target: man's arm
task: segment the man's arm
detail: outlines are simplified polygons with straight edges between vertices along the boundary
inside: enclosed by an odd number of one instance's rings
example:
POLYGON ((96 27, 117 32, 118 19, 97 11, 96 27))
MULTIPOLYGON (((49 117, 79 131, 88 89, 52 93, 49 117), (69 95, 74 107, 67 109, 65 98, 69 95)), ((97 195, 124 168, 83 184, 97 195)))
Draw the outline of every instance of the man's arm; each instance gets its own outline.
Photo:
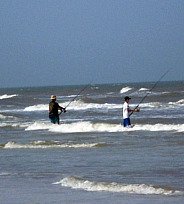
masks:
POLYGON ((60 112, 66 112, 66 109, 65 108, 58 105, 58 109, 62 111, 60 112))

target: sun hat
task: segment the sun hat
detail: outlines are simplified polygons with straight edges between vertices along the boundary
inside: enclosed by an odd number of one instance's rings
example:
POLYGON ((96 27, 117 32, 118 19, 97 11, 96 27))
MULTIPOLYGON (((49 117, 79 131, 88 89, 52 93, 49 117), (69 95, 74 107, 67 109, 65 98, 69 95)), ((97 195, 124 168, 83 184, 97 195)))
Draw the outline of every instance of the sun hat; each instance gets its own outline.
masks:
POLYGON ((57 98, 56 97, 55 95, 51 95, 51 98, 52 100, 57 98))

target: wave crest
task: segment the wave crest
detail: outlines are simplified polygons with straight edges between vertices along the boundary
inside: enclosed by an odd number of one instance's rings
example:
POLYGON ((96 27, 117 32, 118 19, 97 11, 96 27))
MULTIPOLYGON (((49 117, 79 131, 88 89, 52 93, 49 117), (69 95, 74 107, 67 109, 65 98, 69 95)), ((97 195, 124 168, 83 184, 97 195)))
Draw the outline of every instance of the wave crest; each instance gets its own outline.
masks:
POLYGON ((6 99, 18 96, 17 94, 9 95, 5 94, 0 96, 0 100, 5 99, 6 99))
POLYGON ((127 87, 122 88, 120 91, 120 93, 125 93, 133 89, 131 88, 127 86, 127 87))
POLYGON ((155 187, 151 185, 141 184, 124 184, 113 182, 110 183, 106 182, 98 182, 86 180, 80 178, 74 177, 68 177, 64 178, 60 181, 53 184, 60 184, 65 187, 69 187, 75 189, 82 189, 88 191, 97 191, 116 192, 123 193, 142 194, 147 194, 166 195, 184 195, 184 192, 175 190, 170 190, 158 187, 155 187))
POLYGON ((79 122, 75 122, 66 124, 55 125, 50 123, 46 123, 36 122, 30 125, 25 129, 26 131, 39 130, 45 130, 43 129, 53 132, 69 133, 90 132, 116 132, 135 131, 171 131, 184 132, 184 124, 179 125, 171 124, 156 124, 152 125, 148 124, 141 125, 137 124, 132 128, 125 128, 120 124, 99 123, 93 123, 89 121, 83 121, 79 122))
POLYGON ((26 144, 22 144, 16 143, 12 141, 8 141, 10 142, 0 146, 3 147, 3 145, 5 149, 38 149, 55 148, 88 148, 99 147, 104 145, 106 144, 94 143, 83 143, 79 144, 65 143, 61 143, 57 141, 35 141, 31 143, 26 144))

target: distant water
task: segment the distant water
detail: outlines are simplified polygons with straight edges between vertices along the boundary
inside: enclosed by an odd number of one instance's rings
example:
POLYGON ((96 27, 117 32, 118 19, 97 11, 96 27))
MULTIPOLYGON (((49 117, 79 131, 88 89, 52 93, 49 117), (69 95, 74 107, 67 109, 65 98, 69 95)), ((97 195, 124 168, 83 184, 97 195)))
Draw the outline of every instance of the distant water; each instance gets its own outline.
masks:
POLYGON ((0 203, 30 204, 35 203, 102 203, 144 204, 151 203, 184 204, 184 198, 184 81, 178 82, 160 82, 153 90, 149 92, 154 83, 137 83, 121 84, 91 85, 73 101, 74 96, 82 90, 84 86, 43 87, 0 89, 0 185, 0 203), (132 98, 130 106, 135 107, 148 92, 148 96, 140 105, 141 112, 131 115, 131 121, 134 127, 129 129, 121 126, 123 98, 127 95, 132 98), (57 95, 59 104, 65 107, 71 102, 66 113, 61 113, 61 125, 52 125, 48 118, 48 104, 52 94, 57 95))

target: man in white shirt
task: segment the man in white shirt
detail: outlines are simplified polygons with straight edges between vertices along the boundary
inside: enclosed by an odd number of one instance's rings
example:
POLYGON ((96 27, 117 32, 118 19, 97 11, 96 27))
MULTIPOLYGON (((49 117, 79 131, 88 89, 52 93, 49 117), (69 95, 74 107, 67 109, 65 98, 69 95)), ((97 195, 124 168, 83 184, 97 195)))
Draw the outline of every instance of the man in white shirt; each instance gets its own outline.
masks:
POLYGON ((139 109, 138 108, 134 109, 130 109, 129 105, 129 101, 131 98, 127 96, 124 98, 125 101, 123 105, 123 118, 122 125, 125 127, 133 127, 131 126, 130 117, 130 113, 135 112, 139 112, 139 109))

